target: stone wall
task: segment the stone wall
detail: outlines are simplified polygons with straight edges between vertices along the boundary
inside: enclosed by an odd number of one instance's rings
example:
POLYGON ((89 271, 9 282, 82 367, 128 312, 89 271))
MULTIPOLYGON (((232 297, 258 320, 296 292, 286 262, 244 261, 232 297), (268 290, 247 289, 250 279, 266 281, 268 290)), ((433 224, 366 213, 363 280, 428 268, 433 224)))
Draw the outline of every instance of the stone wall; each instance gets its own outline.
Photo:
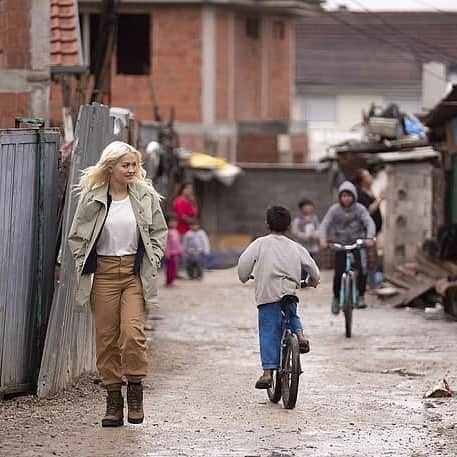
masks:
POLYGON ((421 245, 424 240, 432 236, 433 184, 433 165, 427 161, 417 163, 405 163, 391 164, 386 167, 387 177, 386 202, 386 208, 383 228, 384 242, 384 267, 387 272, 392 271, 396 266, 406 261, 410 261, 414 259, 417 247, 421 245))

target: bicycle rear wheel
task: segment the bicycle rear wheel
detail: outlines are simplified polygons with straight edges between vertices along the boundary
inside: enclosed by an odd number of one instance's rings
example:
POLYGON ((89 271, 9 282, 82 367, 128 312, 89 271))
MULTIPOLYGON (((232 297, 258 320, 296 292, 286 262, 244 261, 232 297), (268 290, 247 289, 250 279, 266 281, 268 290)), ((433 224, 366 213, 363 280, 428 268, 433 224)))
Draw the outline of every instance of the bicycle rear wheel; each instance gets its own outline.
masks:
POLYGON ((267 392, 269 400, 274 403, 278 403, 281 398, 281 370, 275 370, 273 374, 273 382, 271 387, 267 389, 267 392))
POLYGON ((283 367, 281 379, 281 390, 283 406, 287 409, 293 409, 296 404, 298 393, 300 370, 300 359, 298 339, 295 334, 290 334, 286 339, 283 357, 283 367))
POLYGON ((353 279, 348 273, 344 279, 344 297, 343 310, 345 318, 345 334, 348 339, 352 336, 352 313, 353 309, 352 296, 353 279))

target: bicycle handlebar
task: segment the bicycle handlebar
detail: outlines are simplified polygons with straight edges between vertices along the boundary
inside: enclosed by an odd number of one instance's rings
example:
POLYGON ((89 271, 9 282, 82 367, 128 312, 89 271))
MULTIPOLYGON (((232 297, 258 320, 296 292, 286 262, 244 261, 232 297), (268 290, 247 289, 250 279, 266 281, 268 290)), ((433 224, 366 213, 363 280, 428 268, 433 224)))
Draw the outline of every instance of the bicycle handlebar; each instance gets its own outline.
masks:
POLYGON ((365 246, 365 240, 361 239, 357 239, 355 243, 348 245, 343 245, 339 243, 331 243, 329 246, 332 251, 346 251, 344 252, 352 251, 356 249, 359 249, 365 246))
MULTIPOLYGON (((317 285, 312 284, 310 275, 309 275, 304 279, 300 280, 300 284, 299 288, 313 287, 317 287, 317 285)), ((249 280, 255 280, 254 275, 250 275, 249 278, 249 280)))

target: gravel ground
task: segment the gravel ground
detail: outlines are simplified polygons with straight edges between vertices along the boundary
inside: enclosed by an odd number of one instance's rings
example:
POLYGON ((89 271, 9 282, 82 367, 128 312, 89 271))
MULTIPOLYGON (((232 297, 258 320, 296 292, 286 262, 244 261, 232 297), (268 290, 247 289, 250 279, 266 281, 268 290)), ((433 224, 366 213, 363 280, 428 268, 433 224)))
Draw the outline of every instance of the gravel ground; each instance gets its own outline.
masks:
POLYGON ((99 424, 104 407, 103 394, 90 378, 85 378, 66 392, 46 400, 29 397, 20 397, 0 403, 0 457, 60 456, 65 457, 116 457, 120 456, 155 457, 219 457, 223 456, 250 457, 332 456, 363 457, 393 456, 406 457, 457 456, 457 399, 423 399, 424 393, 444 376, 457 390, 457 323, 446 319, 442 314, 411 310, 394 310, 387 304, 372 304, 368 309, 356 311, 352 340, 345 339, 343 318, 329 315, 330 275, 325 272, 322 285, 318 289, 301 291, 300 313, 311 342, 311 352, 301 358, 304 372, 301 377, 298 403, 295 410, 285 410, 268 402, 264 392, 255 390, 253 386, 260 372, 252 285, 240 286, 233 270, 208 273, 202 282, 179 281, 177 287, 161 291, 161 317, 154 332, 149 332, 151 369, 145 384, 145 408, 147 415, 144 425, 103 430, 99 424))

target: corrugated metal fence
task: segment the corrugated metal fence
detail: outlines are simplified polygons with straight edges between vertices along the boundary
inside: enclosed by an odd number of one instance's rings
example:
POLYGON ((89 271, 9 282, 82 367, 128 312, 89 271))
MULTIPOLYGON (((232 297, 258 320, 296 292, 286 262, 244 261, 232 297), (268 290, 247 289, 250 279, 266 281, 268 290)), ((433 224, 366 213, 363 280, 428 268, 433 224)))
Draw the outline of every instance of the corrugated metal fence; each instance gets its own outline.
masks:
POLYGON ((52 130, 41 130, 37 128, 0 130, 0 398, 5 394, 32 390, 36 383, 50 305, 54 280, 55 250, 57 226, 56 222, 57 210, 56 185, 59 143, 59 132, 52 130))
MULTIPOLYGON (((65 206, 63 214, 63 226, 60 280, 54 294, 43 356, 39 375, 37 392, 40 397, 44 397, 65 387, 85 372, 95 372, 94 354, 95 350, 95 341, 93 323, 90 309, 82 311, 77 311, 73 308, 75 293, 75 277, 74 264, 66 241, 76 207, 78 196, 73 192, 67 191, 65 206)), ((117 139, 113 132, 114 121, 110 118, 108 107, 97 105, 81 106, 76 128, 75 142, 72 154, 68 189, 72 189, 79 179, 81 170, 97 162, 104 147, 110 142, 117 139)))

